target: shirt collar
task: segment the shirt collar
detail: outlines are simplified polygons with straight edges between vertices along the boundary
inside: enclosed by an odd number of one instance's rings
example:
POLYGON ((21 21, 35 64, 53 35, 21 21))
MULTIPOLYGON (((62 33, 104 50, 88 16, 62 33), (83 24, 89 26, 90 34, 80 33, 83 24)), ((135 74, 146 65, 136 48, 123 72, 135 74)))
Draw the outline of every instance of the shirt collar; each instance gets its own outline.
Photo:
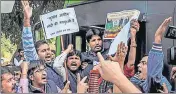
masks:
MULTIPOLYGON (((41 92, 42 93, 43 93, 43 89, 42 91, 41 89, 34 86, 30 84, 29 85, 29 86, 32 92, 37 91, 41 92)), ((46 92, 46 84, 45 86, 45 94, 46 92)))
MULTIPOLYGON (((89 53, 94 56, 97 56, 96 53, 91 50, 90 51, 89 53)), ((104 47, 101 48, 103 49, 99 52, 103 53, 104 51, 104 47)))

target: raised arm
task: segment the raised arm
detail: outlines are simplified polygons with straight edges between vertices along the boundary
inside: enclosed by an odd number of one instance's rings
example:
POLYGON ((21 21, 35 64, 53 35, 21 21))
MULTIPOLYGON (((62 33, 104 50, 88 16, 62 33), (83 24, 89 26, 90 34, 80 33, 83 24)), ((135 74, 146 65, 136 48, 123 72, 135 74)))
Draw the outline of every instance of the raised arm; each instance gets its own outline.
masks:
POLYGON ((136 88, 125 76, 122 71, 118 62, 108 61, 104 60, 104 59, 101 54, 101 53, 98 52, 97 54, 100 62, 100 67, 98 69, 100 73, 102 78, 106 80, 111 82, 117 86, 122 93, 141 93, 141 91, 136 88))
POLYGON ((29 93, 28 88, 28 82, 29 84, 27 76, 28 68, 28 64, 30 63, 26 62, 25 62, 21 63, 20 67, 21 65, 21 69, 22 71, 21 76, 19 84, 22 88, 20 92, 18 93, 29 93))
POLYGON ((132 20, 131 23, 130 31, 131 37, 131 42, 129 54, 128 58, 128 62, 127 63, 124 67, 124 72, 125 76, 128 76, 126 77, 131 78, 133 75, 134 77, 134 71, 135 73, 134 67, 136 56, 136 48, 137 46, 136 41, 135 37, 136 39, 136 32, 139 30, 140 26, 137 20, 132 20))
POLYGON ((70 43, 65 51, 63 51, 63 53, 61 55, 57 56, 55 60, 54 61, 53 67, 63 78, 65 82, 66 80, 66 72, 64 67, 64 63, 68 53, 72 51, 73 49, 73 45, 71 44, 70 43))
POLYGON ((131 42, 129 55, 127 65, 129 68, 134 66, 135 61, 136 57, 136 48, 137 46, 135 38, 136 38, 136 32, 139 30, 140 26, 138 22, 139 21, 133 20, 132 19, 132 24, 130 29, 131 37, 131 42))
POLYGON ((30 19, 32 15, 32 9, 29 5, 29 2, 27 1, 21 1, 23 7, 24 15, 24 25, 22 35, 22 41, 24 50, 24 54, 26 58, 26 61, 36 60, 38 59, 38 57, 34 44, 32 32, 31 30, 30 19))
POLYGON ((147 87, 149 88, 145 89, 143 89, 147 92, 149 92, 150 88, 150 84, 152 83, 151 81, 152 77, 156 82, 161 82, 162 78, 163 74, 162 76, 163 65, 164 55, 162 49, 162 45, 161 43, 162 37, 164 33, 165 32, 168 25, 171 21, 171 17, 170 17, 166 19, 165 19, 161 25, 160 25, 155 34, 154 42, 152 48, 149 53, 148 59, 147 72, 147 87))

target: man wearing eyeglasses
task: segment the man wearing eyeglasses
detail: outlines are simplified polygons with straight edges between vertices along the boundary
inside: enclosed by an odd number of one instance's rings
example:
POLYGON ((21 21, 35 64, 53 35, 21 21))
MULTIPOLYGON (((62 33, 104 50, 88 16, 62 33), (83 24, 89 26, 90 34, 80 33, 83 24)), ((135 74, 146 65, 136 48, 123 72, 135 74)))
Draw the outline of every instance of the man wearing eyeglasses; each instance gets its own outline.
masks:
POLYGON ((28 73, 29 85, 28 89, 30 93, 57 93, 61 91, 62 90, 58 87, 57 86, 53 81, 49 80, 47 80, 46 65, 45 67, 44 63, 41 62, 43 61, 37 60, 33 61, 32 60, 32 64, 31 62, 29 66, 28 73))

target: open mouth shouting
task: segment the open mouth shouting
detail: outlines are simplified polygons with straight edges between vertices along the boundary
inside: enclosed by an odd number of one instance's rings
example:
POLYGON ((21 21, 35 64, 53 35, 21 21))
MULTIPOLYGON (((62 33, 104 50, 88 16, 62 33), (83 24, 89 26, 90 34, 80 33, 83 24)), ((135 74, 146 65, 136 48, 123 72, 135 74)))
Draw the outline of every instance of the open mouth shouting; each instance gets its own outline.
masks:
POLYGON ((45 61, 50 62, 51 60, 51 55, 47 55, 45 58, 45 61))

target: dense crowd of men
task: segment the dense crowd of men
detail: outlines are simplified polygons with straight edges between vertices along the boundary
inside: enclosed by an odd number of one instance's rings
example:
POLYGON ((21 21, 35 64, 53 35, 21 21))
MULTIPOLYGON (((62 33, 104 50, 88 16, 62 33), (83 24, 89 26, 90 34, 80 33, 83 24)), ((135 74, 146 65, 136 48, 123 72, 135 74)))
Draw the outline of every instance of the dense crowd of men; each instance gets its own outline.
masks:
MULTIPOLYGON (((99 93, 159 93, 170 93, 172 88, 172 87, 167 78, 162 75, 164 55, 162 49, 162 37, 165 32, 167 27, 171 21, 172 18, 170 17, 164 20, 157 30, 155 34, 153 45, 148 55, 144 56, 140 61, 138 65, 138 70, 135 74, 135 63, 137 46, 136 41, 136 32, 139 30, 140 26, 137 20, 132 20, 130 30, 131 37, 130 38, 131 43, 129 47, 125 46, 125 43, 121 42, 118 46, 117 52, 113 55, 107 55, 108 49, 104 49, 103 44, 103 31, 99 29, 95 28, 90 28, 87 32, 85 36, 89 45, 91 50, 87 52, 82 52, 75 50, 72 44, 69 44, 66 50, 63 51, 59 56, 55 57, 55 51, 51 51, 51 50, 48 44, 45 40, 40 40, 34 43, 31 29, 30 20, 32 15, 30 7, 28 1, 22 1, 23 8, 24 12, 24 25, 22 33, 22 37, 23 49, 19 49, 18 52, 19 53, 14 59, 14 66, 5 66, 1 67, 1 93, 88 93, 89 86, 90 72, 92 70, 97 70, 100 74, 98 81, 98 89, 99 93), (125 60, 127 53, 128 48, 130 48, 126 65, 125 60)), ((174 66, 171 73, 171 79, 175 79, 176 68, 174 66)))

